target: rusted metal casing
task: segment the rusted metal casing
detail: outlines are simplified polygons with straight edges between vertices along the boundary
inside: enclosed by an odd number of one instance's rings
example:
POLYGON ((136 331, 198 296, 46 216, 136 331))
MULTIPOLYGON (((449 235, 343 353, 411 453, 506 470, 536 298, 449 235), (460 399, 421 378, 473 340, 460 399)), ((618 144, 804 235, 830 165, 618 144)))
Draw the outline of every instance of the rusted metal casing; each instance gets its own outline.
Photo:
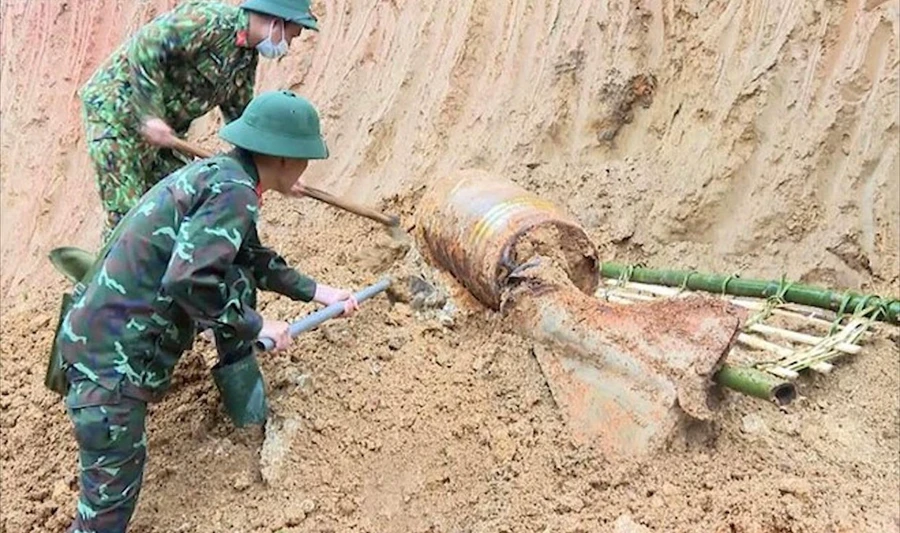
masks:
POLYGON ((609 456, 638 456, 653 451, 666 442, 684 414, 702 419, 711 415, 707 406, 713 377, 738 334, 741 318, 732 305, 714 299, 694 298, 620 306, 603 302, 594 296, 599 279, 596 248, 577 223, 559 209, 515 185, 484 172, 470 171, 435 183, 420 202, 417 238, 426 260, 447 270, 484 304, 498 310, 502 301, 504 315, 523 334, 541 343, 533 349, 551 391, 575 439, 592 443, 609 456))
POLYGON ((417 237, 422 252, 430 262, 447 270, 483 304, 494 309, 499 309, 506 276, 517 261, 510 255, 517 240, 528 231, 543 226, 553 227, 559 236, 559 242, 554 245, 569 257, 569 277, 578 288, 588 294, 595 292, 600 281, 596 247, 577 222, 553 204, 540 198, 512 183, 482 171, 469 170, 451 176, 432 185, 417 209, 417 237))
POLYGON ((736 338, 741 320, 739 310, 720 300, 698 297, 642 303, 628 306, 609 304, 574 289, 563 289, 537 296, 526 293, 517 296, 508 307, 508 317, 522 333, 542 343, 534 351, 550 389, 573 436, 579 441, 589 442, 609 456, 638 456, 654 451, 666 443, 685 414, 696 419, 709 419, 712 413, 708 407, 713 375, 720 366, 736 338))

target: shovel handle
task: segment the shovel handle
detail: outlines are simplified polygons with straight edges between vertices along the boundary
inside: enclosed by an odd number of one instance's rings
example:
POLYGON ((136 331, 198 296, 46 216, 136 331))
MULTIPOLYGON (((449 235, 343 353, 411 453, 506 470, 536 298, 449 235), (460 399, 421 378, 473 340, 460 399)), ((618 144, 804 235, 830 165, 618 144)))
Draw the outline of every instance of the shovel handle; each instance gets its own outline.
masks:
MULTIPOLYGON (((289 334, 293 338, 320 325, 330 319, 341 315, 344 311, 344 301, 340 301, 318 310, 290 325, 289 334)), ((358 304, 382 292, 388 288, 392 281, 390 278, 384 278, 378 282, 361 290, 354 294, 358 304)), ((275 345, 274 341, 267 337, 261 337, 254 343, 258 351, 262 352, 271 350, 275 345)))
POLYGON ((350 202, 319 189, 305 185, 298 184, 295 188, 303 195, 317 200, 357 215, 365 217, 389 227, 395 227, 399 226, 399 218, 396 216, 390 216, 370 208, 350 202))
MULTIPOLYGON (((303 195, 357 215, 365 217, 389 227, 399 227, 399 218, 395 216, 390 216, 370 208, 347 201, 322 190, 304 185, 298 185, 297 188, 303 195)), ((203 158, 212 157, 212 153, 181 139, 176 137, 171 143, 171 147, 175 149, 196 157, 203 158)))
POLYGON ((213 153, 177 137, 174 137, 171 143, 171 148, 202 159, 205 159, 213 156, 213 153))

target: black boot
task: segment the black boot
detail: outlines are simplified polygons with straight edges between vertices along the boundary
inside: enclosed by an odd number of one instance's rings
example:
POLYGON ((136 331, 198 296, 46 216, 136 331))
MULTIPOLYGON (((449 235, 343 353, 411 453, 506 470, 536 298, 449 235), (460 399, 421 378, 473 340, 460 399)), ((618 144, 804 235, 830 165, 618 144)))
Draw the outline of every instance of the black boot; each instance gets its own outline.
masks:
POLYGON ((217 364, 212 370, 213 379, 220 393, 226 412, 237 427, 260 424, 265 422, 268 412, 268 408, 264 380, 257 362, 255 355, 249 355, 231 364, 225 365, 217 364))

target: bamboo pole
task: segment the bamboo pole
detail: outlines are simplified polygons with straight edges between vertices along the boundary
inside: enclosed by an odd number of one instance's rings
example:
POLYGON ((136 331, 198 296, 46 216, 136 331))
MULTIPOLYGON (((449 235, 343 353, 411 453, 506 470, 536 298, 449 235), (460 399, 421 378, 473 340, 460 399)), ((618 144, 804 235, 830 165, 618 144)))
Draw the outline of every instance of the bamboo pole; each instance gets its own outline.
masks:
MULTIPOLYGON (((792 331, 763 324, 752 324, 746 330, 752 332, 770 336, 777 336, 797 343, 815 346, 824 342, 827 338, 792 331)), ((834 345, 834 349, 841 352, 853 355, 857 354, 861 351, 861 347, 857 345, 845 342, 841 342, 834 345)))
MULTIPOLYGON (((681 290, 669 287, 632 282, 628 282, 623 284, 619 281, 614 279, 608 279, 604 281, 605 285, 612 287, 624 287, 668 297, 673 297, 683 292, 681 290)), ((780 308, 775 308, 770 311, 772 314, 795 320, 806 322, 826 328, 830 328, 834 323, 830 321, 796 311, 792 311, 780 308)), ((727 300, 733 304, 738 306, 757 311, 765 309, 765 304, 755 300, 748 300, 737 298, 732 298, 727 300)), ((602 296, 610 289, 598 289, 597 296, 602 296)))
POLYGON ((687 271, 642 268, 613 263, 603 263, 601 267, 601 276, 608 278, 622 278, 643 283, 673 287, 684 287, 688 289, 714 293, 723 293, 738 296, 761 298, 779 296, 785 301, 839 312, 852 311, 866 307, 874 307, 878 308, 877 319, 895 325, 900 324, 900 299, 889 299, 874 295, 863 295, 852 292, 838 292, 822 288, 778 281, 744 279, 733 276, 687 271))
POLYGON ((796 398, 796 390, 793 384, 761 371, 753 368, 732 366, 725 364, 713 378, 717 383, 723 386, 750 396, 772 401, 781 406, 786 405, 796 398))
POLYGON ((781 358, 789 358, 795 354, 793 350, 774 343, 770 342, 758 337, 744 333, 739 333, 737 339, 738 342, 752 348, 772 353, 781 358))
MULTIPOLYGON (((827 329, 833 327, 833 322, 828 321, 817 317, 804 314, 794 311, 779 308, 775 308, 770 311, 772 315, 776 315, 795 320, 804 321, 827 329)), ((739 299, 733 299, 729 301, 736 305, 760 312, 766 308, 765 304, 754 301, 739 299)))
POLYGON ((816 369, 816 365, 824 363, 833 358, 833 351, 838 344, 845 343, 853 343, 858 339, 868 326, 868 319, 856 317, 833 335, 827 338, 824 342, 797 352, 792 357, 781 360, 777 363, 787 369, 801 369, 805 367, 816 369))

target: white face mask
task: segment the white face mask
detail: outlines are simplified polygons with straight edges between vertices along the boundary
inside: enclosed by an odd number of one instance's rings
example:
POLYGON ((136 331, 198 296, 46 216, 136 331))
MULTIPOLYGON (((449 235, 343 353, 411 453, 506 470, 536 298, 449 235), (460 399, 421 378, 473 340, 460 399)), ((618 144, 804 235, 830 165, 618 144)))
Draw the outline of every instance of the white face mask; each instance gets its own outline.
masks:
POLYGON ((286 54, 288 50, 288 44, 284 36, 284 29, 285 31, 284 21, 279 19, 281 23, 281 40, 277 45, 272 42, 272 35, 276 21, 272 20, 269 31, 268 36, 256 46, 259 53, 264 57, 272 59, 274 58, 278 58, 286 54))

